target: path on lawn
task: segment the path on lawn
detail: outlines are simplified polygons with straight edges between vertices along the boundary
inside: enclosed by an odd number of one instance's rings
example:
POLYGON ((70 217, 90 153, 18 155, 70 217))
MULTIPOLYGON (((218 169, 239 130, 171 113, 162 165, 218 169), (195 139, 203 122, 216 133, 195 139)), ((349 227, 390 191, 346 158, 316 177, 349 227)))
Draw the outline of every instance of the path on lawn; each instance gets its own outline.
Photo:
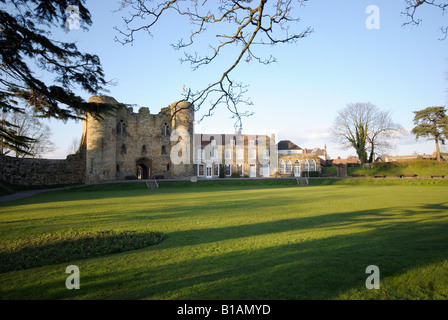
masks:
POLYGON ((29 197, 34 195, 37 194, 45 192, 56 191, 66 189, 71 187, 63 187, 61 188, 40 189, 32 190, 28 190, 18 191, 14 193, 2 196, 0 196, 0 202, 3 202, 16 200, 29 197))

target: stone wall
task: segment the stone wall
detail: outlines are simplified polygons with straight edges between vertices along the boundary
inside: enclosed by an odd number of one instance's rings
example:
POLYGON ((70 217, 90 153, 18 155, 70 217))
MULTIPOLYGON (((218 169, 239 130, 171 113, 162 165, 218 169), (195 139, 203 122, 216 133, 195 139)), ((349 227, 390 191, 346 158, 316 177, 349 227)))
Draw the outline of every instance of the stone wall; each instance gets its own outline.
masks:
POLYGON ((98 120, 89 115, 84 119, 83 134, 86 145, 86 183, 90 183, 141 178, 146 179, 153 179, 158 177, 171 178, 186 178, 193 175, 193 166, 190 159, 190 164, 176 164, 171 162, 170 156, 171 148, 178 143, 170 140, 170 133, 177 129, 184 129, 189 132, 190 137, 193 133, 194 109, 186 102, 175 103, 162 109, 156 114, 151 114, 148 108, 142 107, 136 112, 131 108, 117 102, 113 97, 101 96, 92 96, 88 102, 117 104, 118 108, 98 120))
POLYGON ((85 183, 85 158, 81 153, 70 155, 65 160, 45 159, 16 158, 5 156, 0 156, 0 180, 13 184, 20 185, 49 185, 66 184, 85 183))

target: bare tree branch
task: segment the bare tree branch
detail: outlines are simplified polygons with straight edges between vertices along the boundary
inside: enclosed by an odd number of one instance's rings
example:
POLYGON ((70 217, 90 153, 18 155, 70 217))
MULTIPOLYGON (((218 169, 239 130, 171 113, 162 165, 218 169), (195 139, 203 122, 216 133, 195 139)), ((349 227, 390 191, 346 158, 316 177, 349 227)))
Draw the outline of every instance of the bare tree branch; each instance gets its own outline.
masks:
MULTIPOLYGON (((189 63, 192 70, 197 70, 214 62, 217 58, 226 49, 235 54, 234 58, 210 84, 201 89, 194 91, 189 90, 184 100, 191 102, 197 112, 207 104, 208 110, 200 121, 212 115, 214 111, 219 105, 224 104, 236 120, 235 127, 242 127, 242 117, 250 116, 252 112, 239 110, 242 105, 252 105, 250 99, 244 98, 248 87, 238 81, 232 79, 231 75, 235 68, 243 61, 249 62, 254 61, 264 64, 270 64, 276 61, 274 57, 262 58, 255 53, 255 47, 262 45, 273 46, 279 44, 292 43, 311 34, 313 30, 309 27, 300 32, 291 32, 291 24, 299 22, 299 18, 293 17, 292 6, 293 0, 277 0, 273 1, 263 0, 221 0, 217 2, 212 1, 184 0, 159 1, 137 0, 123 0, 121 10, 129 10, 129 16, 123 18, 126 26, 125 31, 117 29, 121 38, 116 37, 116 41, 125 44, 132 44, 135 39, 135 33, 143 31, 151 35, 151 31, 156 23, 170 11, 180 16, 187 17, 193 28, 187 40, 181 39, 171 46, 176 50, 185 50, 193 47, 197 38, 207 32, 208 27, 213 25, 218 31, 215 36, 216 43, 209 43, 210 54, 201 55, 197 52, 185 52, 180 62, 189 63)), ((296 0, 297 5, 302 5, 306 0, 296 0)))
MULTIPOLYGON (((409 25, 413 25, 418 26, 422 20, 416 17, 417 9, 423 5, 432 6, 442 10, 442 14, 445 14, 448 7, 448 1, 438 0, 405 0, 406 5, 405 10, 402 14, 407 16, 408 20, 407 22, 403 23, 403 26, 409 25)), ((445 40, 448 36, 448 26, 441 26, 440 30, 442 33, 442 37, 438 40, 445 40)))

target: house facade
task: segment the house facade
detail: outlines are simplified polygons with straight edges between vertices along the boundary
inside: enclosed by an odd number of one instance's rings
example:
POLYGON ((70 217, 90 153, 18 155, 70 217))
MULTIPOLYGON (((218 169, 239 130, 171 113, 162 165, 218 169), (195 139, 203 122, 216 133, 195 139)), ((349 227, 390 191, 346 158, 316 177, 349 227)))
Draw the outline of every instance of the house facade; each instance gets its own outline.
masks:
POLYGON ((288 140, 282 140, 277 144, 278 154, 278 174, 283 177, 287 177, 292 176, 296 177, 307 176, 316 176, 321 172, 322 162, 327 160, 326 146, 324 151, 318 148, 312 149, 303 149, 292 142, 288 140))
MULTIPOLYGON (((283 177, 297 177, 321 171, 321 156, 326 157, 326 151, 319 149, 302 149, 287 139, 275 144, 275 134, 266 135, 237 133, 233 134, 206 134, 194 132, 194 107, 183 100, 163 108, 156 114, 151 114, 148 108, 141 108, 136 112, 125 106, 118 107, 114 113, 106 115, 100 120, 87 115, 83 123, 83 133, 80 150, 85 156, 86 182, 91 183, 132 179, 183 179, 195 176, 201 179, 209 179, 221 177, 248 177, 252 178, 283 177)), ((112 97, 97 96, 89 98, 89 102, 120 104, 112 97)))

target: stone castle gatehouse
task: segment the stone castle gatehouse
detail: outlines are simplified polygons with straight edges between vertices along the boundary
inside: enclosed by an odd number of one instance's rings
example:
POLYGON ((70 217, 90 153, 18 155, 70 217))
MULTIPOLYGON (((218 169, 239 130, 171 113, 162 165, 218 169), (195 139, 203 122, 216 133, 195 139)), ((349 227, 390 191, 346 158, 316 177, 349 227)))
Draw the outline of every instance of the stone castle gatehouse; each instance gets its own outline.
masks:
POLYGON ((205 179, 210 178, 237 176, 257 178, 266 177, 296 177, 311 172, 317 173, 321 171, 321 160, 326 159, 326 151, 317 148, 310 150, 300 148, 288 140, 283 140, 275 144, 275 135, 250 135, 238 133, 232 134, 203 134, 194 132, 194 108, 190 103, 183 101, 174 103, 161 109, 157 114, 151 114, 148 108, 142 107, 135 113, 132 108, 117 102, 114 98, 106 96, 92 96, 88 102, 116 104, 117 108, 104 116, 99 120, 90 115, 85 115, 80 146, 76 154, 70 155, 64 160, 40 159, 18 159, 5 156, 0 157, 1 174, 0 179, 14 184, 37 185, 88 183, 142 179, 186 179, 194 176, 205 179))

